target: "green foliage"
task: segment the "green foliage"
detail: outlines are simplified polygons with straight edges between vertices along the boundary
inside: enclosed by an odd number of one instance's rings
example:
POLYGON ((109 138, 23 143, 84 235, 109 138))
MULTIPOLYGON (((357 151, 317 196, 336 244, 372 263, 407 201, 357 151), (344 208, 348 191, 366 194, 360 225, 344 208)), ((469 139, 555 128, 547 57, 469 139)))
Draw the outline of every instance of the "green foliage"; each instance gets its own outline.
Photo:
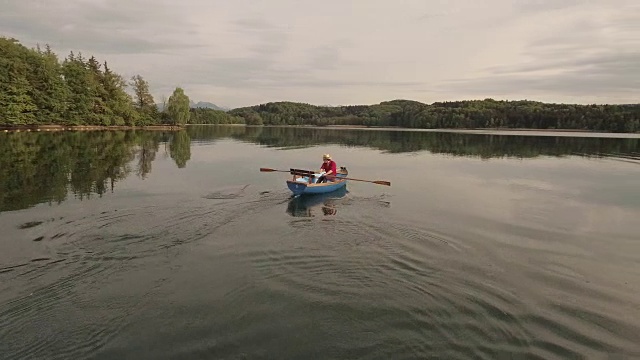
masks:
POLYGON ((141 125, 150 125, 156 122, 159 117, 159 112, 153 97, 150 92, 148 82, 140 75, 136 75, 131 78, 131 85, 135 94, 134 101, 134 105, 139 114, 139 121, 141 125))
POLYGON ((520 128, 588 130, 610 132, 640 132, 640 104, 624 105, 589 105, 553 104, 530 101, 498 101, 491 99, 467 101, 437 102, 430 105, 415 101, 398 99, 377 104, 333 107, 290 102, 274 102, 236 109, 224 114, 215 110, 185 110, 184 97, 188 99, 182 90, 176 89, 167 110, 160 113, 150 92, 148 82, 138 74, 130 78, 134 96, 127 95, 127 84, 124 79, 92 56, 88 59, 72 52, 61 63, 49 47, 29 49, 20 44, 17 40, 0 37, 0 125, 33 125, 52 124, 75 125, 150 125, 164 123, 220 124, 243 123, 250 125, 313 125, 384 126, 433 129, 440 128, 520 128))
POLYGON ((34 123, 37 108, 32 97, 33 91, 33 87, 29 82, 27 76, 29 72, 29 67, 25 60, 29 54, 28 50, 19 46, 16 40, 10 39, 0 38, 0 121, 9 124, 18 125, 34 123))
POLYGON ((102 78, 102 83, 106 93, 106 99, 107 107, 111 109, 112 125, 135 125, 139 117, 139 114, 134 107, 132 97, 126 93, 126 87, 127 85, 124 79, 121 75, 114 73, 108 68, 108 65, 105 61, 104 66, 104 72, 102 78))
POLYGON ((234 109, 228 114, 243 117, 247 123, 260 123, 256 119, 261 119, 265 125, 313 125, 317 126, 338 125, 363 126, 384 126, 431 129, 446 128, 512 128, 588 130, 608 132, 640 132, 640 104, 624 105, 589 105, 553 104, 530 101, 498 101, 490 99, 472 101, 438 102, 430 105, 411 100, 395 100, 373 105, 327 107, 315 106, 303 103, 281 102, 274 102, 248 107, 234 109))
POLYGON ((59 61, 48 45, 43 50, 38 46, 34 49, 29 49, 20 44, 17 40, 0 37, 0 125, 150 125, 160 123, 160 116, 151 96, 148 84, 139 74, 132 79, 136 96, 135 107, 132 97, 126 93, 127 85, 122 76, 109 69, 106 62, 102 64, 93 56, 87 59, 80 54, 70 53, 63 61, 59 61))
POLYGON ((192 124, 244 124, 245 120, 243 117, 231 115, 225 111, 208 108, 194 108, 190 110, 190 114, 189 123, 192 124))
POLYGON ((185 95, 183 89, 178 87, 174 90, 173 94, 169 97, 168 102, 167 111, 170 120, 173 124, 177 124, 184 125, 188 122, 190 115, 190 102, 188 96, 185 95))

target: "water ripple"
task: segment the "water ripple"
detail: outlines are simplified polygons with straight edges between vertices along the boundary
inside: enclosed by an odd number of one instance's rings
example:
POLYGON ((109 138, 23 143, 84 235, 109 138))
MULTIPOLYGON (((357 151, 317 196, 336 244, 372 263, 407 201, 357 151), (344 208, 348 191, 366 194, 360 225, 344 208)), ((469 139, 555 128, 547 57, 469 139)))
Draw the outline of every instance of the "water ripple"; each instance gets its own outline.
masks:
MULTIPOLYGON (((1 266, 0 275, 21 291, 0 307, 0 338, 7 340, 0 352, 8 358, 119 358, 121 343, 140 330, 138 323, 150 323, 148 330, 163 338, 134 346, 151 349, 143 357, 199 358, 267 357, 314 358, 403 359, 428 358, 437 353, 449 359, 531 358, 540 359, 630 357, 639 356, 640 329, 630 314, 638 310, 634 288, 626 281, 605 281, 597 272, 614 272, 633 279, 632 257, 617 255, 618 264, 603 265, 595 260, 607 249, 590 238, 569 233, 566 228, 539 228, 534 221, 516 224, 459 215, 450 227, 432 220, 412 221, 395 217, 388 197, 365 198, 351 195, 329 201, 339 210, 335 216, 292 218, 283 211, 290 200, 286 192, 256 192, 245 186, 241 196, 203 196, 193 199, 115 209, 101 209, 100 214, 84 214, 23 227, 46 252, 26 263, 1 266), (205 286, 190 297, 178 298, 184 282, 195 281, 205 286), (226 273, 209 271, 217 263, 226 273), (187 325, 176 326, 177 319, 187 325)), ((631 240, 619 243, 634 250, 637 245, 631 240)))

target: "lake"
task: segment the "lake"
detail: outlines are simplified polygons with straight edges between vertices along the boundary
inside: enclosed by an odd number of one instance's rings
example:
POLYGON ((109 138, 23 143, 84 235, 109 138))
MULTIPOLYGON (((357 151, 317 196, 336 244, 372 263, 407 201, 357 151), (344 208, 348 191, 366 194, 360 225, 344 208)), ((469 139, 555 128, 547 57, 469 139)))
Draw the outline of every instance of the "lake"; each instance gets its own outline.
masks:
POLYGON ((628 359, 640 356, 640 135, 619 136, 611 134, 413 131, 226 126, 190 126, 186 131, 38 132, 0 133, 0 359, 503 359, 628 359), (318 169, 326 152, 355 179, 391 181, 391 187, 360 181, 350 181, 344 190, 318 196, 293 198, 285 184, 288 172, 260 172, 259 167, 318 169))

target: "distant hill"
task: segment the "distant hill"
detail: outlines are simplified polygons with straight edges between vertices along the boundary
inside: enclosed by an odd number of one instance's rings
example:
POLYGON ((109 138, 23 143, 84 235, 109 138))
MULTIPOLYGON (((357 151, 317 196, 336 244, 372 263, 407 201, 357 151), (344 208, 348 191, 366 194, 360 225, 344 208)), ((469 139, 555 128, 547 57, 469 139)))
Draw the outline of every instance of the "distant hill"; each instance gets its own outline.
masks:
POLYGON ((204 102, 202 101, 195 103, 192 100, 190 103, 190 107, 193 108, 209 108, 217 110, 227 111, 230 110, 229 108, 221 107, 217 105, 210 102, 204 102))
MULTIPOLYGON (((209 102, 200 101, 196 103, 194 101, 190 101, 190 108, 206 108, 224 111, 229 111, 230 109, 229 108, 221 107, 213 103, 209 102)), ((159 110, 159 111, 163 111, 163 104, 161 103, 157 103, 159 104, 156 104, 159 110)))
POLYGON ((640 104, 616 105, 598 105, 558 104, 527 100, 506 101, 488 98, 483 100, 445 101, 428 104, 411 100, 397 99, 370 105, 354 105, 330 107, 286 101, 272 102, 229 110, 227 114, 244 118, 244 123, 252 125, 308 125, 323 126, 340 125, 439 129, 443 128, 484 129, 488 128, 545 129, 589 130, 611 132, 640 132, 640 104))

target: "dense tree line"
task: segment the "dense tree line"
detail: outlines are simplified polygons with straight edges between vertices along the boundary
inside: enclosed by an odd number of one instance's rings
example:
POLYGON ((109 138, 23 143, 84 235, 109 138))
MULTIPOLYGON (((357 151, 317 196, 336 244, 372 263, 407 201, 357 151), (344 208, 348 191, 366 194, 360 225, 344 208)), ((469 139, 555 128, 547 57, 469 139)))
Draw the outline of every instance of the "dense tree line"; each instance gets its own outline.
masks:
POLYGON ((191 108, 189 116, 189 124, 244 124, 245 120, 242 116, 232 115, 224 111, 208 108, 191 108))
POLYGON ((87 58, 80 53, 71 53, 61 61, 48 45, 43 48, 30 49, 20 44, 17 40, 0 37, 0 125, 54 125, 137 126, 154 125, 162 123, 184 124, 189 116, 188 109, 189 99, 178 87, 169 102, 169 111, 160 113, 149 90, 149 83, 140 75, 133 76, 129 82, 110 68, 106 62, 99 62, 94 56, 87 58), (133 96, 126 92, 129 85, 132 89, 133 96), (187 108, 183 107, 186 98, 187 108))
POLYGON ((234 109, 229 114, 243 117, 247 124, 260 125, 314 125, 318 126, 335 125, 368 126, 384 126, 433 129, 440 128, 512 128, 588 130, 610 132, 640 132, 640 104, 618 105, 591 105, 555 104, 530 101, 499 101, 491 99, 479 100, 440 102, 428 104, 407 100, 395 100, 373 105, 341 106, 331 107, 289 102, 275 102, 234 109))
POLYGON ((592 105, 554 104, 531 101, 497 101, 492 99, 428 103, 406 100, 394 100, 372 105, 339 106, 331 107, 289 102, 274 102, 235 109, 228 112, 211 109, 189 109, 189 100, 181 88, 176 88, 162 112, 158 110, 146 80, 137 74, 127 81, 108 66, 107 62, 100 62, 94 57, 85 58, 81 53, 71 53, 61 61, 49 47, 30 49, 20 44, 17 40, 0 37, 0 125, 120 125, 139 126, 159 124, 223 124, 244 123, 251 125, 319 125, 385 126, 415 128, 523 128, 588 130, 614 132, 640 132, 640 104, 618 105, 592 105), (132 96, 126 91, 131 86, 132 96))

